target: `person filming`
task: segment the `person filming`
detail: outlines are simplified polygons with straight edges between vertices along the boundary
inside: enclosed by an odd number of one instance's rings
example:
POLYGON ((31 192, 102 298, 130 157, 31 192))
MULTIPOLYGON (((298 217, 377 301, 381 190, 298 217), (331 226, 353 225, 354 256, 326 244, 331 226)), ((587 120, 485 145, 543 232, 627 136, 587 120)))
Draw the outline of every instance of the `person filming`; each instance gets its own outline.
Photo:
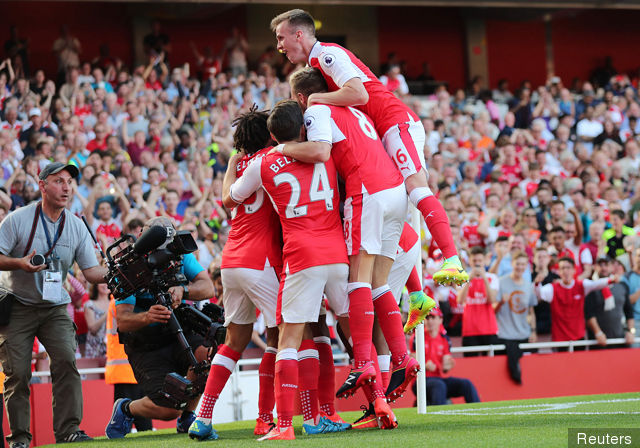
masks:
MULTIPOLYGON (((195 418, 194 410, 197 405, 199 396, 189 400, 183 410, 176 409, 174 402, 164 394, 163 387, 166 375, 174 372, 191 380, 195 378, 187 352, 180 346, 176 334, 172 332, 167 324, 173 312, 164 305, 157 303, 157 298, 147 292, 138 292, 116 302, 116 317, 119 334, 125 346, 125 350, 137 381, 142 387, 144 397, 133 401, 128 398, 118 399, 114 404, 112 415, 105 431, 107 437, 111 439, 125 437, 130 431, 134 418, 141 417, 163 420, 172 420, 178 418, 176 430, 180 433, 186 433, 195 418)), ((185 300, 200 300, 214 297, 214 286, 206 270, 199 264, 192 253, 181 255, 182 261, 181 271, 189 282, 186 286, 170 286, 167 291, 171 297, 171 306, 175 309, 185 300)), ((208 350, 204 345, 205 341, 201 335, 186 331, 185 336, 198 362, 207 360, 208 350)), ((144 232, 153 227, 173 228, 171 221, 168 217, 154 217, 145 224, 140 241, 144 238, 144 232)))

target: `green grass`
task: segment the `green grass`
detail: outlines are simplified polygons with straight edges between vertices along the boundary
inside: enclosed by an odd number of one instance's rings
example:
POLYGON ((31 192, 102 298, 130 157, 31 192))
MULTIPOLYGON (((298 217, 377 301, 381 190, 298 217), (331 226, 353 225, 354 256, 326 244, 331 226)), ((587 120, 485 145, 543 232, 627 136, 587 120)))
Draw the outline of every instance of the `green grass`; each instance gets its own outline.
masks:
MULTIPOLYGON (((264 442, 281 446, 294 447, 370 448, 388 446, 445 448, 496 447, 567 447, 567 428, 590 428, 637 427, 640 420, 640 393, 583 396, 429 407, 427 415, 417 415, 415 408, 399 409, 395 410, 400 426, 391 432, 374 429, 316 436, 304 436, 299 432, 300 420, 295 420, 297 440, 292 442, 264 442)), ((90 443, 74 444, 77 448, 153 447, 158 448, 183 447, 213 448, 216 444, 226 447, 247 447, 256 445, 252 420, 227 424, 214 425, 220 436, 219 441, 203 442, 193 441, 170 430, 133 434, 119 440, 97 439, 90 443)), ((349 412, 341 414, 345 420, 351 421, 359 417, 361 413, 349 412)))

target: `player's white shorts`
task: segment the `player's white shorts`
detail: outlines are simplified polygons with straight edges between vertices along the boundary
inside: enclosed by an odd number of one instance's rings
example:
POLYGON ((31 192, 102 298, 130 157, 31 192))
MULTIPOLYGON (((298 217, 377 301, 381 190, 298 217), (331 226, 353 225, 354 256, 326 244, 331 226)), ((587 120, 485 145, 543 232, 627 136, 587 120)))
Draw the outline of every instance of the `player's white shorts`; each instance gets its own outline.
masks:
POLYGON ((344 221, 343 226, 348 255, 356 255, 361 250, 365 250, 368 254, 385 256, 391 259, 395 258, 407 211, 407 197, 404 183, 396 187, 378 192, 370 195, 366 192, 346 199, 344 207, 344 221))
POLYGON ((402 295, 402 291, 417 260, 420 253, 420 240, 417 240, 415 244, 406 252, 400 247, 398 247, 398 252, 389 274, 388 279, 388 284, 392 292, 397 304, 399 302, 402 295))
POLYGON ((330 308, 338 316, 347 314, 349 306, 347 291, 347 286, 349 269, 346 263, 338 263, 311 267, 291 274, 285 272, 281 282, 281 289, 276 310, 277 322, 296 323, 317 322, 323 300, 323 294, 326 294, 330 308))
POLYGON ((398 168, 404 179, 414 174, 419 172, 421 168, 426 168, 424 156, 424 149, 426 137, 425 130, 421 121, 406 121, 408 122, 395 125, 386 131, 382 139, 383 146, 398 168))
POLYGON ((264 316, 265 326, 270 327, 276 327, 276 306, 279 287, 279 282, 274 267, 267 266, 264 270, 260 270, 244 268, 226 268, 221 270, 223 289, 223 303, 225 311, 225 327, 230 323, 239 324, 250 324, 256 322, 256 306, 264 316))

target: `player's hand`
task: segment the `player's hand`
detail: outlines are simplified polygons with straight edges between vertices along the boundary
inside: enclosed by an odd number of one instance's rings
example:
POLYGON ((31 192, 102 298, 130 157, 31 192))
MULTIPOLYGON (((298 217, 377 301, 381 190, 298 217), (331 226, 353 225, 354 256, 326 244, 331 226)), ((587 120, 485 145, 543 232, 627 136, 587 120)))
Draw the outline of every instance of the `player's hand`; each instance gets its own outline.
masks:
POLYGON ((45 264, 38 266, 31 264, 30 260, 36 253, 35 248, 31 253, 19 259, 20 260, 19 264, 21 269, 27 272, 33 273, 41 271, 47 268, 45 264))
POLYGON ((181 286, 175 286, 170 288, 169 288, 168 292, 171 294, 172 302, 172 308, 176 308, 181 304, 184 291, 184 288, 181 286))
POLYGON ((157 304, 153 304, 150 308, 146 313, 146 319, 147 323, 167 323, 171 315, 171 311, 166 308, 165 306, 157 304))
POLYGON ((432 372, 436 371, 437 367, 435 363, 433 361, 429 360, 427 360, 425 364, 425 369, 430 372, 432 372))
POLYGON ((284 148, 284 146, 280 147, 280 149, 277 148, 280 146, 275 146, 277 147, 273 147, 268 153, 269 154, 275 154, 282 155, 284 148))
POLYGON ((242 152, 237 152, 237 153, 231 156, 230 158, 227 166, 229 167, 233 167, 234 170, 237 164, 244 155, 244 153, 242 152))

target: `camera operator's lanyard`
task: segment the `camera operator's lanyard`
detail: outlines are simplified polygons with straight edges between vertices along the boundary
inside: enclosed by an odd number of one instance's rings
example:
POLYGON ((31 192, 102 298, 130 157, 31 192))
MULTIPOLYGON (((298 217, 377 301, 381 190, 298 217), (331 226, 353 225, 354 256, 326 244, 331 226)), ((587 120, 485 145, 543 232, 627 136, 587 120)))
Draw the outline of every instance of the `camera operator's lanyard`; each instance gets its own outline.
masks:
POLYGON ((43 288, 42 286, 43 296, 43 300, 57 303, 62 301, 62 278, 59 258, 54 250, 64 227, 65 221, 65 211, 62 212, 62 218, 56 232, 54 222, 54 239, 52 244, 51 238, 43 212, 40 204, 38 207, 45 234, 49 248, 48 252, 44 255, 48 262, 48 268, 44 270, 43 288))

